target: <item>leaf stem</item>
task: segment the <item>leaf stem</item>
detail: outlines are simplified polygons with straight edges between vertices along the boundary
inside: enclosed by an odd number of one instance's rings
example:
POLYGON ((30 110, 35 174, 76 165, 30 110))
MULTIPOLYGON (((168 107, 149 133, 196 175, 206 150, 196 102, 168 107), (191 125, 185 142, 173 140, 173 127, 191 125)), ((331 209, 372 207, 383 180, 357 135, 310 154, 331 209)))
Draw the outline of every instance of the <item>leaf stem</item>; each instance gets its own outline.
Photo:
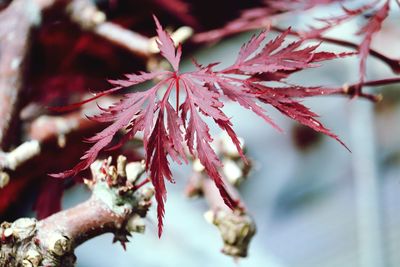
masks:
POLYGON ((180 103, 179 98, 180 91, 179 82, 179 76, 176 76, 176 81, 175 79, 176 87, 176 112, 178 115, 179 105, 179 101, 180 103))

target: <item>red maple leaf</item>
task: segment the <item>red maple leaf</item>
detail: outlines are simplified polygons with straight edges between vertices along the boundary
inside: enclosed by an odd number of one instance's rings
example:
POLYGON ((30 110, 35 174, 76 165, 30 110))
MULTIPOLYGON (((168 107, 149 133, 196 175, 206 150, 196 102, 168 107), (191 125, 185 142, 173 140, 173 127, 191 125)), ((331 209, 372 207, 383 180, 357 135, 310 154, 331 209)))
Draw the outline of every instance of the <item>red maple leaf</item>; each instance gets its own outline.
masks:
POLYGON ((287 86, 284 79, 295 72, 318 66, 318 62, 348 55, 323 52, 317 52, 318 45, 304 46, 302 39, 285 45, 285 39, 290 29, 262 46, 267 36, 267 30, 253 37, 242 47, 234 64, 221 70, 215 70, 216 63, 203 66, 195 62, 196 70, 191 72, 179 73, 179 66, 181 55, 181 46, 175 47, 173 41, 167 32, 163 29, 155 17, 158 37, 157 43, 161 53, 171 64, 173 71, 166 71, 125 75, 127 79, 110 81, 115 87, 101 93, 88 100, 72 105, 73 108, 102 96, 156 78, 160 81, 146 91, 136 92, 127 94, 118 102, 107 108, 103 108, 100 114, 91 118, 99 122, 110 123, 108 127, 87 140, 94 145, 81 157, 81 162, 72 169, 52 176, 62 178, 74 175, 86 168, 95 160, 100 151, 107 149, 119 129, 127 129, 123 143, 142 131, 145 155, 146 169, 156 190, 156 199, 158 204, 159 236, 162 232, 164 208, 166 197, 165 179, 173 183, 168 157, 178 163, 187 162, 186 147, 191 155, 199 159, 206 172, 215 182, 226 205, 233 209, 239 205, 227 192, 219 171, 222 164, 210 143, 214 140, 203 117, 211 117, 217 125, 230 136, 243 159, 246 160, 229 117, 222 111, 223 105, 221 99, 223 95, 247 109, 251 110, 277 129, 280 129, 266 114, 260 103, 270 104, 285 115, 303 124, 332 137, 339 141, 338 137, 330 132, 315 118, 318 116, 295 99, 315 95, 328 94, 327 89, 316 87, 287 86), (267 86, 269 81, 280 81, 284 86, 278 87, 267 86), (171 106, 170 99, 174 89, 176 93, 176 107, 171 106))
MULTIPOLYGON (((300 31, 296 34, 305 39, 324 39, 323 34, 335 27, 340 25, 350 20, 363 15, 367 20, 365 24, 355 35, 364 36, 358 47, 358 51, 360 59, 359 68, 359 77, 358 86, 356 86, 353 94, 356 96, 365 95, 361 90, 362 85, 365 81, 366 69, 366 62, 370 53, 372 38, 376 33, 380 31, 383 21, 387 18, 390 8, 390 0, 371 0, 357 8, 351 9, 342 5, 343 14, 327 18, 316 18, 316 21, 326 23, 321 27, 316 27, 310 26, 308 30, 304 31, 300 31)), ((325 5, 337 2, 342 3, 346 1, 338 0, 314 0, 310 1, 300 0, 288 0, 280 1, 264 0, 261 6, 244 11, 239 18, 230 22, 221 29, 217 29, 207 32, 196 34, 193 39, 197 42, 208 42, 219 39, 225 36, 254 29, 263 28, 267 25, 271 25, 274 18, 278 19, 283 15, 287 15, 297 11, 304 11, 319 5, 325 5)), ((400 4, 400 0, 396 1, 400 4)), ((392 69, 396 72, 398 70, 392 69)))
POLYGON ((359 47, 360 63, 360 79, 359 81, 360 85, 357 90, 356 94, 359 94, 361 89, 361 84, 365 81, 366 67, 366 61, 369 54, 371 44, 373 35, 379 31, 383 22, 387 17, 389 12, 389 4, 390 0, 386 0, 384 4, 372 15, 368 21, 357 33, 359 35, 365 35, 359 47))
POLYGON ((322 34, 331 29, 349 20, 366 13, 367 12, 371 12, 367 17, 367 22, 356 34, 364 37, 358 47, 359 57, 360 57, 359 74, 360 75, 359 84, 356 89, 355 95, 361 95, 361 86, 365 80, 366 70, 366 62, 369 54, 373 35, 380 31, 383 21, 387 18, 390 7, 390 0, 385 0, 380 8, 379 6, 383 1, 377 0, 365 4, 355 9, 350 9, 343 6, 344 14, 335 17, 320 19, 318 20, 325 22, 326 26, 319 28, 314 28, 302 34, 302 38, 309 39, 322 37, 322 34))
POLYGON ((338 2, 342 2, 344 0, 282 0, 278 1, 274 0, 263 0, 259 6, 242 11, 240 17, 227 23, 224 27, 201 33, 197 33, 192 39, 196 42, 210 42, 215 41, 227 36, 246 31, 264 28, 269 25, 273 24, 274 21, 279 20, 282 15, 287 15, 295 12, 308 10, 320 5, 327 5, 338 2))

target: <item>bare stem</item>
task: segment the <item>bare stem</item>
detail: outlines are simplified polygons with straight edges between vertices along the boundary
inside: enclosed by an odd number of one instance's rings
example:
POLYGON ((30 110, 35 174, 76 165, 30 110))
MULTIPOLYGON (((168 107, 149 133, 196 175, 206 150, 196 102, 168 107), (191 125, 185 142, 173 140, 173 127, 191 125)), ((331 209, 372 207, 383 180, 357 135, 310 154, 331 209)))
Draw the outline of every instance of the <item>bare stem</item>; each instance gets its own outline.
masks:
MULTIPOLYGON (((361 84, 356 83, 357 84, 346 85, 340 88, 332 89, 333 94, 349 96, 353 97, 354 96, 365 98, 374 102, 378 102, 382 99, 382 95, 378 94, 379 95, 365 93, 363 92, 356 94, 356 90, 359 86, 361 84)), ((397 77, 393 78, 382 79, 367 81, 363 83, 362 84, 364 86, 368 86, 373 87, 382 86, 400 83, 400 77, 397 77)))

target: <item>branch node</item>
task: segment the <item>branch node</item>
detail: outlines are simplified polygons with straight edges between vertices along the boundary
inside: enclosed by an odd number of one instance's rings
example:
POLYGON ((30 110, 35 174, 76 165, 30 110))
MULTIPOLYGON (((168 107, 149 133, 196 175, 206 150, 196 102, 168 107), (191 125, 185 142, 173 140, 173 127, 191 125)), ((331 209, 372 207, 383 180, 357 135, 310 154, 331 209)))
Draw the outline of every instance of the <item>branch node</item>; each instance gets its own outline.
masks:
POLYGON ((224 210, 225 209, 220 209, 213 211, 211 210, 205 213, 205 217, 207 221, 217 226, 221 234, 224 244, 222 251, 224 254, 235 257, 246 257, 248 249, 249 244, 256 231, 256 227, 254 222, 252 218, 244 212, 237 210, 233 212, 224 210))
POLYGON ((60 232, 56 231, 54 232, 53 232, 49 238, 49 246, 48 248, 50 252, 51 253, 57 256, 62 256, 71 251, 72 245, 70 238, 69 238, 60 232))
POLYGON ((30 159, 34 157, 39 154, 41 149, 40 144, 37 140, 33 140, 31 141, 27 141, 20 145, 12 151, 7 153, 2 153, 2 157, 0 163, 0 169, 7 168, 11 170, 15 170, 21 165, 30 159))
POLYGON ((129 232, 134 232, 142 234, 145 232, 146 227, 145 222, 141 216, 137 214, 134 214, 128 221, 126 226, 126 230, 129 232))
POLYGON ((38 267, 42 259, 42 258, 41 254, 35 249, 31 248, 26 252, 26 256, 22 263, 24 267, 25 266, 38 267))
POLYGON ((82 29, 86 30, 90 30, 103 23, 106 21, 106 17, 105 13, 99 10, 91 1, 83 0, 74 0, 67 8, 67 13, 69 13, 72 20, 73 21, 80 25, 82 29))
POLYGON ((125 178, 127 177, 126 169, 127 163, 127 158, 125 156, 121 155, 119 155, 117 159, 117 172, 118 176, 125 178))
POLYGON ((20 240, 24 240, 32 236, 34 233, 36 229, 36 223, 37 223, 36 219, 32 218, 21 218, 17 220, 11 225, 12 232, 14 237, 20 240))
POLYGON ((138 161, 136 162, 131 162, 126 165, 126 176, 129 183, 133 184, 137 183, 136 182, 141 176, 144 172, 145 170, 145 166, 144 161, 138 161))
POLYGON ((1 189, 8 185, 8 184, 10 180, 10 178, 8 174, 9 173, 3 172, 1 170, 0 175, 0 189, 1 189))

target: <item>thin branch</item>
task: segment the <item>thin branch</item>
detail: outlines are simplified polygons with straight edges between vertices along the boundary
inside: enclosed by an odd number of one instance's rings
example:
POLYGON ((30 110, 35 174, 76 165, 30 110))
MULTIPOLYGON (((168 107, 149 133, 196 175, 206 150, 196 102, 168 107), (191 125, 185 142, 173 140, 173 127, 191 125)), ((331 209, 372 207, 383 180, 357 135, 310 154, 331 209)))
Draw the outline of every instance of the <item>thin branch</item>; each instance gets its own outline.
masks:
POLYGON ((23 143, 15 149, 13 151, 6 153, 0 153, 0 170, 7 168, 8 169, 12 170, 16 170, 16 168, 24 163, 28 160, 36 156, 40 153, 40 145, 38 141, 34 140, 35 141, 28 141, 23 143))
MULTIPOLYGON (((400 83, 400 77, 395 77, 397 78, 391 78, 375 80, 367 81, 362 84, 365 86, 369 86, 373 87, 380 86, 388 85, 400 83)), ((354 86, 356 85, 351 85, 354 86)))
MULTIPOLYGON (((67 7, 67 11, 72 21, 76 23, 84 30, 91 32, 115 45, 127 50, 128 51, 137 56, 147 59, 151 58, 151 56, 160 52, 157 45, 155 38, 149 38, 138 33, 124 28, 114 23, 106 21, 106 15, 101 11, 97 7, 92 1, 86 0, 72 0, 67 7)), ((171 34, 171 38, 173 39, 176 46, 180 43, 186 41, 189 37, 193 35, 193 29, 189 27, 185 26, 179 28, 171 34)))
POLYGON ((96 123, 90 120, 85 117, 82 111, 78 111, 76 112, 70 113, 63 116, 53 116, 43 115, 34 120, 31 124, 29 128, 28 135, 30 139, 36 140, 40 142, 44 142, 51 139, 56 138, 60 147, 65 147, 67 141, 66 138, 67 135, 74 132, 84 132, 95 127, 96 127, 96 123))
POLYGON ((10 152, 5 153, 0 151, 0 189, 4 188, 10 181, 10 176, 4 169, 15 171, 17 167, 23 164, 40 153, 40 146, 39 142, 35 141, 28 141, 17 147, 17 148, 10 152))
MULTIPOLYGON (((360 83, 356 83, 349 85, 345 84, 340 87, 323 87, 299 88, 295 86, 291 88, 285 88, 285 92, 291 95, 291 97, 296 97, 296 95, 300 95, 303 97, 310 97, 321 96, 336 95, 348 97, 358 97, 367 99, 373 102, 378 102, 382 100, 382 95, 378 94, 371 94, 363 92, 357 94, 356 90, 360 85, 360 83)), ((361 84, 363 86, 368 86, 373 87, 382 86, 400 83, 400 76, 395 78, 382 79, 367 81, 361 84)))
MULTIPOLYGON (((351 97, 356 96, 356 88, 358 88, 360 84, 358 83, 354 83, 356 84, 346 85, 342 86, 341 88, 331 89, 333 93, 334 94, 338 95, 351 96, 351 97)), ((363 86, 368 86, 373 87, 382 86, 400 83, 400 77, 395 77, 397 78, 392 78, 373 80, 362 83, 363 86)), ((378 102, 382 100, 382 95, 370 94, 362 92, 362 93, 357 95, 357 97, 365 98, 374 102, 378 102)))

